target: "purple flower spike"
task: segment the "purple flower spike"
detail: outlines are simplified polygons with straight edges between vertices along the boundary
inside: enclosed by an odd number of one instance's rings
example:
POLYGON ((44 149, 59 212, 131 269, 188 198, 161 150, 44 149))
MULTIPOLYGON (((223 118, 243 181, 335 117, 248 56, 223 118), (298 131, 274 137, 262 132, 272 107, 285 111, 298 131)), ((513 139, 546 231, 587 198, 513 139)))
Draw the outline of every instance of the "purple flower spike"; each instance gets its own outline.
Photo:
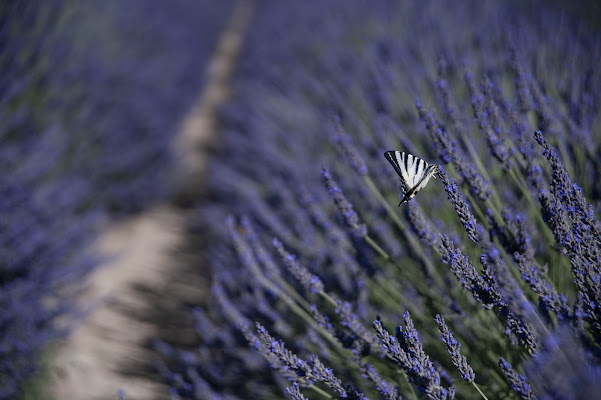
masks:
POLYGON ((374 321, 373 326, 378 336, 382 342, 382 346, 400 368, 404 370, 410 381, 417 385, 430 399, 439 400, 449 400, 454 398, 455 390, 451 388, 442 387, 439 373, 437 372, 429 358, 425 353, 420 342, 412 321, 407 311, 404 315, 405 319, 405 328, 397 327, 396 332, 396 337, 389 334, 379 320, 374 321))
POLYGON ((309 384, 316 382, 322 382, 333 390, 342 398, 357 399, 367 399, 350 385, 343 385, 342 381, 336 377, 332 369, 327 367, 321 362, 317 356, 312 355, 309 362, 302 359, 286 347, 283 341, 277 340, 269 333, 267 329, 260 324, 256 323, 257 330, 259 337, 250 332, 247 327, 243 327, 243 333, 251 345, 255 347, 266 359, 270 365, 284 376, 293 380, 304 379, 309 384))
POLYGON ((363 374, 368 380, 372 382, 378 391, 384 399, 389 400, 402 400, 397 387, 394 387, 383 379, 373 366, 369 364, 365 364, 363 370, 363 374))
MULTIPOLYGON (((490 197, 492 193, 489 184, 478 172, 475 166, 467 160, 458 147, 453 143, 451 155, 453 164, 462 178, 465 180, 474 194, 483 201, 490 197)), ((441 98, 443 108, 447 116, 451 121, 451 125, 456 135, 465 130, 459 118, 459 112, 448 91, 448 87, 446 81, 442 79, 437 82, 436 88, 441 98)), ((434 122, 429 120, 426 124, 431 136, 440 131, 440 128, 432 129, 434 122)), ((431 118, 426 119, 420 106, 417 107, 421 118, 425 121, 431 118)))
POLYGON ((431 113, 426 111, 419 100, 416 103, 416 107, 420 118, 424 123, 429 133, 435 150, 438 156, 443 163, 447 164, 453 161, 454 155, 456 151, 456 143, 452 141, 446 132, 440 127, 431 113))
POLYGON ((332 136, 335 142, 340 148, 345 155, 352 168, 361 176, 367 175, 368 171, 367 167, 357 148, 355 147, 349 134, 344 131, 340 122, 339 118, 336 118, 334 122, 335 134, 332 136))
POLYGON ((424 243, 430 246, 438 247, 440 243, 439 237, 434 231, 432 227, 429 223, 425 218, 419 206, 416 202, 409 202, 407 208, 407 212, 410 223, 413 228, 422 241, 424 243))
POLYGON ((282 243, 278 239, 274 238, 272 242, 288 271, 308 290, 312 293, 318 293, 324 290, 323 282, 316 276, 310 273, 309 270, 298 262, 295 256, 285 250, 282 243))
POLYGON ((463 379, 470 383, 474 382, 475 374, 470 365, 468 364, 465 356, 461 355, 460 351, 461 345, 454 337, 452 333, 446 324, 443 316, 437 314, 435 319, 439 327, 442 342, 447 346, 447 350, 451 357, 453 363, 460 373, 463 379))
POLYGON ((592 331, 597 340, 601 340, 601 288, 599 276, 601 276, 601 227, 594 213, 591 205, 587 203, 580 188, 572 182, 558 156, 541 132, 537 131, 534 135, 535 139, 543 148, 543 154, 548 160, 553 172, 553 179, 551 185, 551 193, 542 190, 539 197, 544 218, 553 232, 555 238, 563 253, 569 256, 575 283, 583 301, 584 317, 591 325, 592 331))
POLYGON ((501 357, 498 364, 512 388, 520 397, 521 399, 528 400, 533 400, 537 399, 536 395, 535 395, 531 386, 527 382, 526 377, 514 371, 511 365, 505 359, 501 357))
POLYGON ((256 348, 267 360, 270 364, 272 368, 276 369, 286 377, 293 379, 305 378, 309 379, 312 377, 311 370, 311 366, 291 351, 287 349, 283 341, 277 340, 271 336, 267 329, 258 323, 255 324, 259 335, 259 341, 253 334, 247 334, 247 339, 252 338, 250 344, 256 348))
POLYGON ((349 202, 342 191, 331 177, 329 170, 325 167, 322 167, 322 174, 326 187, 339 210, 347 226, 352 229, 353 233, 358 237, 364 237, 367 233, 367 229, 365 225, 360 223, 357 215, 353 208, 352 204, 349 202))
POLYGON ((512 152, 503 144, 501 134, 503 129, 499 122, 496 105, 494 104, 493 97, 491 93, 491 82, 486 79, 484 84, 485 90, 484 95, 478 89, 473 76, 468 70, 464 75, 468 90, 471 99, 474 115, 486 139, 490 152, 499 162, 505 171, 511 169, 512 163, 510 159, 512 152))
POLYGON ((541 271, 534 258, 535 253, 531 243, 532 239, 527 230, 526 220, 523 216, 519 214, 514 217, 508 209, 504 209, 502 213, 505 226, 500 226, 492 216, 492 211, 489 210, 487 219, 491 228, 491 233, 498 238, 500 242, 506 250, 508 254, 512 254, 514 260, 518 266, 522 279, 527 282, 533 292, 539 296, 539 304, 542 311, 546 314, 550 311, 554 312, 559 318, 568 318, 570 313, 569 305, 565 296, 558 293, 548 281, 541 275, 541 271))
POLYGON ((484 308, 490 309, 499 302, 501 296, 490 283, 484 281, 484 280, 474 268, 467 255, 463 254, 460 249, 456 249, 450 240, 447 235, 440 235, 441 241, 440 251, 442 255, 442 262, 449 264, 451 270, 457 277, 460 281, 461 285, 472 293, 481 303, 484 308))
POLYGON ((292 400, 309 400, 303 396, 300 390, 300 388, 297 382, 294 382, 291 386, 286 389, 286 393, 289 395, 292 400))
POLYGON ((349 396, 343 385, 341 380, 335 376, 332 369, 327 367, 321 362, 316 355, 311 356, 311 361, 313 365, 312 372, 312 376, 315 380, 323 382, 328 386, 338 393, 342 398, 348 398, 349 396))
POLYGON ((467 202, 465 201, 464 197, 459 191, 457 184, 450 180, 445 171, 439 166, 439 177, 441 178, 441 182, 445 185, 445 190, 447 193, 448 200, 454 205, 455 210, 468 234, 469 238, 477 244, 480 240, 480 233, 475 219, 471 212, 467 202))
POLYGON ((511 64, 515 74, 515 86, 517 101, 519 112, 524 113, 528 112, 533 108, 532 101, 532 97, 529 88, 529 83, 530 77, 526 75, 518 52, 515 47, 511 47, 511 64))

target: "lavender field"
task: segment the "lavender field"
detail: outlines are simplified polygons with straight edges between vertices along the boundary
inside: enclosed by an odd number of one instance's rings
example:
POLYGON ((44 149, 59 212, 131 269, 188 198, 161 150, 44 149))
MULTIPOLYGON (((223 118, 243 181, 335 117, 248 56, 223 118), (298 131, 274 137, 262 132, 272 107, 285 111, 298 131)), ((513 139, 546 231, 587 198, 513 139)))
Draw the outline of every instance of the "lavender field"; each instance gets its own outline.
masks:
MULTIPOLYGON (((141 369, 170 386, 171 399, 601 399, 601 115, 601 42, 598 6, 584 1, 581 9, 560 2, 394 1, 263 1, 253 2, 254 14, 230 85, 231 99, 218 109, 219 131, 206 153, 207 166, 204 180, 189 182, 202 194, 177 204, 195 214, 187 223, 186 244, 171 257, 211 281, 201 302, 180 304, 183 328, 162 330, 150 346, 156 362, 141 369), (436 176, 411 201, 396 207, 403 195, 399 177, 383 154, 398 149, 438 165, 436 176)), ((104 35, 120 33, 99 23, 83 36, 95 51, 65 48, 65 29, 43 22, 60 20, 33 7, 2 10, 39 22, 41 31, 56 35, 30 35, 31 44, 9 47, 2 55, 12 74, 2 86, 4 191, 1 223, 4 229, 0 275, 0 323, 0 398, 13 398, 36 369, 36 357, 59 332, 54 327, 57 316, 78 316, 70 299, 78 281, 103 260, 78 257, 106 220, 145 210, 150 204, 170 201, 170 132, 204 82, 197 66, 206 62, 229 8, 181 1, 172 7, 156 2, 157 10, 136 2, 126 13, 124 6, 97 7, 123 26, 137 28, 144 40, 113 49, 104 35), (72 65, 48 61, 46 56, 72 52, 72 65), (17 62, 37 67, 33 81, 17 62), (166 25, 165 12, 183 23, 166 25), (25 58, 20 49, 34 49, 25 58), (135 53, 128 62, 120 56, 135 53)), ((67 22, 85 11, 57 1, 67 22)), ((177 299, 178 292, 165 291, 152 300, 159 304, 177 299)), ((2 28, 19 40, 24 36, 4 19, 2 28)))
POLYGON ((82 316, 82 309, 76 300, 80 291, 79 285, 88 273, 106 262, 105 255, 91 254, 88 250, 98 234, 113 222, 126 218, 168 198, 170 169, 173 161, 169 146, 178 124, 204 85, 202 73, 231 8, 232 2, 220 2, 220 8, 207 1, 180 1, 170 6, 160 1, 128 1, 126 7, 119 1, 93 1, 79 2, 53 0, 49 1, 6 1, 0 5, 0 114, 0 140, 0 399, 12 399, 23 394, 23 387, 39 368, 42 361, 52 364, 46 350, 49 343, 65 334, 82 316))
POLYGON ((211 300, 194 309, 198 339, 196 347, 156 346, 164 355, 160 365, 172 387, 173 398, 200 399, 269 398, 502 399, 581 399, 601 396, 599 248, 599 138, 600 43, 598 33, 581 20, 558 9, 472 2, 350 2, 342 4, 260 2, 234 85, 235 98, 220 114, 223 129, 211 159, 209 193, 199 202, 196 232, 210 232, 209 244, 202 250, 213 271, 211 300), (402 150, 441 166, 439 175, 409 203, 399 207, 399 179, 382 154, 388 150, 402 150))

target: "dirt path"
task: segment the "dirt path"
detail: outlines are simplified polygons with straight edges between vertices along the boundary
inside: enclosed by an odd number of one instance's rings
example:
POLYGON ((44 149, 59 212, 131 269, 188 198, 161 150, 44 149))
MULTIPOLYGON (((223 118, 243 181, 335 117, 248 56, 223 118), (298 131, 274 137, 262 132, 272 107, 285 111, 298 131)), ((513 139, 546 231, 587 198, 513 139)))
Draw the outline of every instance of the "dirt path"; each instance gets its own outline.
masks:
MULTIPOLYGON (((139 376, 123 374, 127 365, 152 365, 152 355, 144 347, 158 330, 156 321, 135 318, 131 315, 147 315, 153 311, 148 309, 153 302, 146 299, 144 293, 174 293, 169 277, 173 277, 177 267, 170 257, 184 242, 186 211, 171 205, 162 205, 114 226, 99 239, 97 245, 100 253, 114 256, 111 261, 90 275, 87 290, 83 299, 84 304, 94 307, 88 316, 61 345, 51 368, 52 385, 49 394, 57 399, 116 399, 118 389, 123 389, 128 400, 168 398, 167 387, 160 382, 152 382, 142 371, 139 376)), ((177 197, 198 195, 188 188, 200 186, 188 184, 202 178, 205 169, 202 151, 214 138, 217 131, 216 108, 228 99, 228 83, 254 8, 254 2, 250 0, 238 0, 232 15, 218 42, 215 52, 207 69, 207 82, 198 100, 182 123, 174 144, 174 150, 181 162, 174 176, 173 189, 177 197)))

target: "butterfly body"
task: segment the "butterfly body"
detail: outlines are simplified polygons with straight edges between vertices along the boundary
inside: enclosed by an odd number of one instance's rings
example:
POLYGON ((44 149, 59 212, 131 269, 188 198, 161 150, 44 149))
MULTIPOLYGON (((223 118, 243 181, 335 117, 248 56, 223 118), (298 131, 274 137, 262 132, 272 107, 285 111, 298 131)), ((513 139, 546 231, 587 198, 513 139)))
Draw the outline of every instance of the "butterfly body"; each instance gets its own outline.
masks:
POLYGON ((434 164, 429 164, 425 161, 419 158, 407 153, 399 151, 388 151, 384 153, 385 158, 390 162, 401 179, 401 183, 403 190, 403 198, 399 204, 399 206, 404 202, 411 200, 419 191, 425 187, 428 182, 438 171, 438 165, 434 164))

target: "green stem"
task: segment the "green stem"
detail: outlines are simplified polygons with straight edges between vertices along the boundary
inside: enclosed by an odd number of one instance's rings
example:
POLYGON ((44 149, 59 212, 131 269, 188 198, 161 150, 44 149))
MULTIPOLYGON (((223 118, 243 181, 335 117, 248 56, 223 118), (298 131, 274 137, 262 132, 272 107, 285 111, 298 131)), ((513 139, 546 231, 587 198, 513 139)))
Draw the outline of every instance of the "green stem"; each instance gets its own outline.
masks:
MULTIPOLYGON (((423 297, 430 299, 434 305, 439 299, 432 297, 431 293, 431 289, 426 286, 423 282, 419 280, 415 280, 415 276, 409 275, 407 274, 407 270, 405 269, 391 258, 390 256, 367 235, 365 237, 368 244, 378 246, 373 248, 381 254, 384 258, 398 269, 402 276, 410 282, 423 297)), ((402 295, 398 294, 403 299, 407 305, 411 303, 406 300, 402 295)), ((442 278, 440 281, 442 288, 442 278)))
POLYGON ((528 189, 526 184, 523 180, 521 173, 517 174, 514 168, 513 168, 509 170, 509 174, 512 179, 522 192, 530 206, 534 211, 538 225, 541 227, 541 231, 544 236, 547 243, 554 243, 555 240, 552 233, 547 225, 542 218, 541 214, 528 189))
POLYGON ((318 387, 313 384, 311 385, 310 385, 307 387, 314 391, 318 394, 327 399, 333 399, 334 397, 328 393, 318 387))
POLYGON ((397 214, 386 200, 373 181, 369 176, 364 176, 364 179, 371 191, 383 206, 393 221, 401 231, 408 242, 411 248, 423 261, 428 272, 440 287, 444 287, 443 281, 430 259, 425 255, 422 248, 414 237, 410 234, 407 225, 399 218, 397 214))
MULTIPOLYGON (((475 201, 475 200, 469 191, 464 195, 468 198, 472 208, 477 216, 478 219, 484 224, 486 224, 486 218, 483 212, 479 206, 475 201)), ((493 209, 495 208, 490 208, 493 209)))
POLYGON ((252 270, 259 282, 267 289, 273 292, 292 309, 292 311, 312 327, 339 350, 344 352, 344 349, 339 342, 332 337, 324 328, 320 327, 309 313, 301 307, 287 294, 277 286, 273 282, 266 278, 258 268, 259 267, 254 267, 252 270))
POLYGON ((492 210, 493 213, 496 220, 501 226, 505 224, 504 223, 501 212, 499 212, 499 211, 489 199, 486 199, 484 202, 486 207, 487 207, 492 210))
POLYGON ((476 389, 482 397, 484 400, 488 400, 487 396, 485 395, 476 383, 472 381, 471 383, 476 389))
POLYGON ((479 156, 472 144, 472 141, 468 138, 464 132, 462 132, 461 136, 464 143, 471 157, 474 161, 479 171, 482 176, 490 185, 491 190, 493 199, 496 205, 495 209, 499 207, 503 204, 492 182, 491 176, 488 174, 487 170, 484 165, 481 161, 479 156))
POLYGON ((402 374, 405 380, 413 398, 416 400, 418 400, 418 397, 414 389, 412 384, 410 382, 408 377, 406 373, 404 373, 402 374))

